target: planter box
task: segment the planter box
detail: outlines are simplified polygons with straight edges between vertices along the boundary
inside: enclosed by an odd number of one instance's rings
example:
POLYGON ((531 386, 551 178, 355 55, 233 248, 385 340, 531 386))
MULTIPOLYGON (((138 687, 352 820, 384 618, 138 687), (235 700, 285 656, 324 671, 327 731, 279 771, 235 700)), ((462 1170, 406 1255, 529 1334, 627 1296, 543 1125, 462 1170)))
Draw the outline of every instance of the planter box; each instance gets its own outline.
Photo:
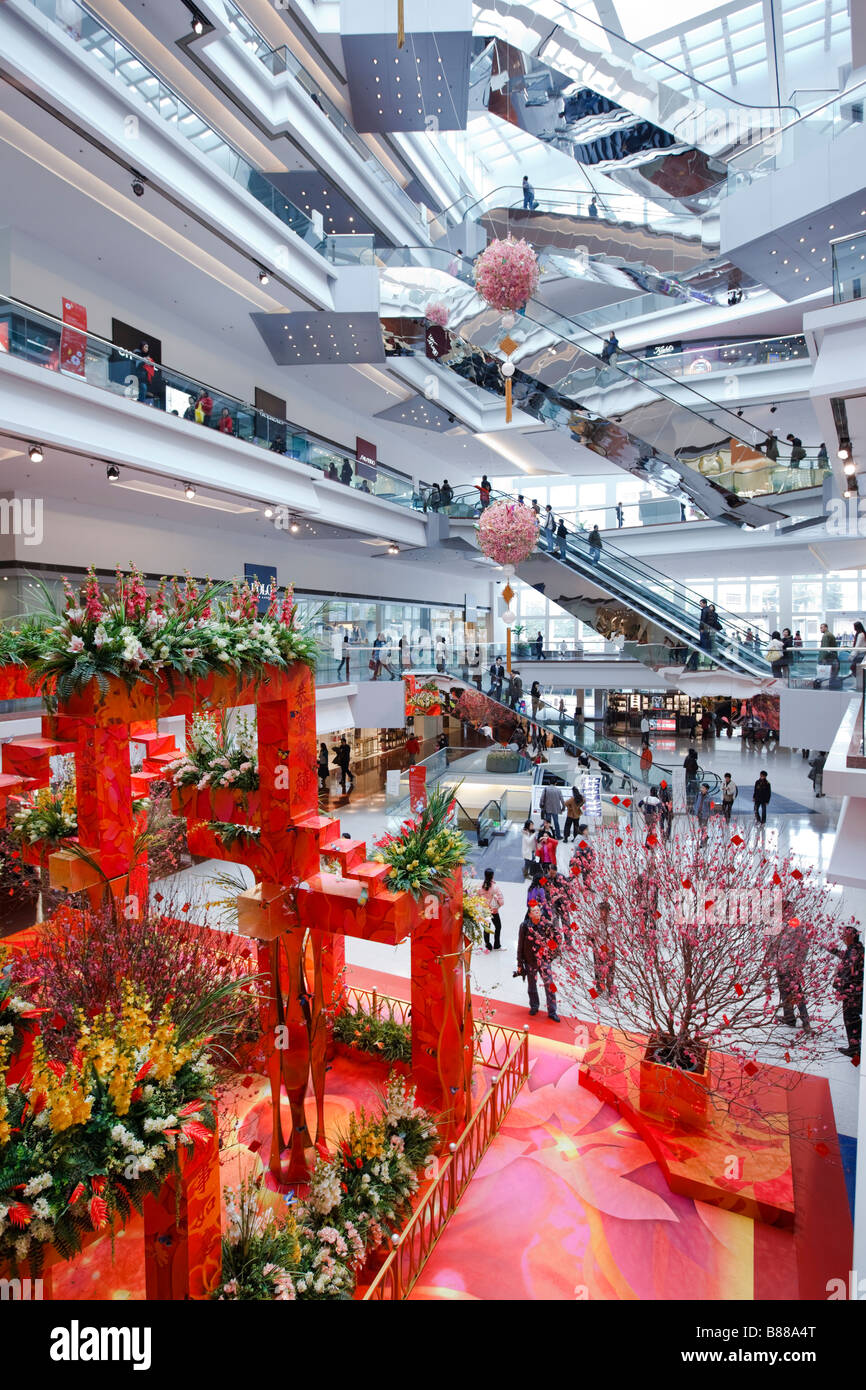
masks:
POLYGON ((197 825, 188 829, 187 842, 190 853, 201 858, 214 859, 245 865, 255 872, 260 861, 261 849, 258 837, 244 837, 235 841, 231 846, 225 844, 208 825, 197 825))
POLYGON ((710 1053, 706 1052, 702 1071, 687 1072, 652 1060, 653 1044, 651 1039, 640 1063, 640 1108, 650 1114, 666 1116, 672 1112, 679 1118, 692 1125, 701 1126, 706 1122, 709 1103, 709 1075, 710 1053))
POLYGON ((64 713, 79 719, 92 719, 101 724, 148 722, 172 716, 189 715, 205 708, 222 708, 287 699, 297 706, 302 703, 305 691, 311 691, 311 673, 304 664, 297 662, 288 668, 264 667, 260 679, 243 681, 233 672, 198 678, 158 674, 152 682, 142 675, 130 689, 120 677, 109 677, 105 693, 100 691, 95 680, 63 702, 64 713))
POLYGON ((394 1071, 407 1078, 411 1073, 411 1061, 389 1061, 377 1050, 355 1047, 339 1040, 333 1039, 332 1046, 334 1054, 352 1060, 372 1059, 387 1067, 389 1071, 394 1071))
POLYGON ((259 790, 245 792, 230 788, 207 788, 200 790, 195 786, 172 788, 172 809, 176 815, 208 822, 216 821, 237 824, 258 824, 261 810, 261 796, 259 790))

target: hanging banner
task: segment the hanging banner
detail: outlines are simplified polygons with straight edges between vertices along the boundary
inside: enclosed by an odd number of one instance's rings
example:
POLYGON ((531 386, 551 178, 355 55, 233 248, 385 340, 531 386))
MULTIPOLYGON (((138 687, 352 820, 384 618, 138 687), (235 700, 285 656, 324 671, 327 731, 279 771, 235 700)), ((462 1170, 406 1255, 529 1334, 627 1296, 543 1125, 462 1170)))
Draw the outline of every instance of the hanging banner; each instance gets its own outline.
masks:
POLYGON ((409 769, 409 785, 410 805, 412 812, 416 814, 425 807, 427 802, 426 781, 427 770, 425 766, 414 766, 409 769))
POLYGON ((0 352, 9 352, 9 324, 4 322, 5 323, 0 323, 0 352))
POLYGON ((451 336, 445 328, 439 325, 432 324, 427 327, 425 334, 425 352, 427 357, 437 361, 446 355, 451 350, 451 336))
POLYGON ((87 324, 86 307, 64 298, 62 304, 63 327, 61 337, 59 366, 61 371, 83 377, 85 373, 87 338, 86 334, 87 324))
POLYGON ((371 482, 375 482, 377 475, 377 451, 376 446, 360 437, 356 437, 356 474, 360 477, 366 479, 371 482))
POLYGON ((584 774, 581 780, 581 788, 584 798, 584 805, 582 809, 582 815, 588 820, 595 823, 601 823, 603 815, 601 796, 601 777, 596 775, 584 774))

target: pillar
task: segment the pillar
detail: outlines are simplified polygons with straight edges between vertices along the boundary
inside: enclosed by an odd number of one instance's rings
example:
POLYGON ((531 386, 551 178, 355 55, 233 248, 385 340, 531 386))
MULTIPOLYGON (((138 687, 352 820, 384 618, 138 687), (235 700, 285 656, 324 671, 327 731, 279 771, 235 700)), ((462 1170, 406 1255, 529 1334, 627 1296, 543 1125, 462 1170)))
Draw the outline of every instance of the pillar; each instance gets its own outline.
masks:
POLYGON ((473 1031, 471 997, 465 986, 464 947, 462 924, 462 871, 455 871, 444 899, 427 894, 411 942, 412 1076, 417 1085, 419 1101, 444 1117, 439 1131, 447 1142, 459 1134, 471 1114, 471 1085, 473 1054, 473 1031))

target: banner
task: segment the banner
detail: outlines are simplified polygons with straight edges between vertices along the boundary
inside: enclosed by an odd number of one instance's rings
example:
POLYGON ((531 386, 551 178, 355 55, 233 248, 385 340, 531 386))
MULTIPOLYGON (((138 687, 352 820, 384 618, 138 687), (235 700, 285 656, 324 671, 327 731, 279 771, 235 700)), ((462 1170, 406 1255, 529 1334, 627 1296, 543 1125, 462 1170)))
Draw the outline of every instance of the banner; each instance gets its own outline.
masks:
POLYGON ((356 474, 360 477, 366 479, 371 482, 375 482, 377 474, 377 451, 376 446, 360 437, 356 437, 356 474))
POLYGON ((581 788, 584 798, 584 805, 582 809, 583 816, 589 821, 600 824, 603 818, 603 813, 601 797, 601 777, 594 774, 584 774, 581 780, 581 788))
POLYGON ((0 352, 9 352, 9 324, 4 322, 0 323, 0 352))
POLYGON ((410 806, 414 814, 423 809, 427 802, 426 781, 427 770, 425 766, 414 766, 409 769, 409 784, 410 806))
POLYGON ((84 306, 63 298, 62 306, 63 327, 61 337, 59 366, 61 371, 83 377, 85 373, 87 338, 87 315, 84 306))
POLYGON ((249 563, 245 563, 244 570, 244 577, 248 581, 253 592, 258 597, 258 616, 263 616, 267 613, 271 598, 277 589, 277 572, 276 567, 268 565, 249 563))

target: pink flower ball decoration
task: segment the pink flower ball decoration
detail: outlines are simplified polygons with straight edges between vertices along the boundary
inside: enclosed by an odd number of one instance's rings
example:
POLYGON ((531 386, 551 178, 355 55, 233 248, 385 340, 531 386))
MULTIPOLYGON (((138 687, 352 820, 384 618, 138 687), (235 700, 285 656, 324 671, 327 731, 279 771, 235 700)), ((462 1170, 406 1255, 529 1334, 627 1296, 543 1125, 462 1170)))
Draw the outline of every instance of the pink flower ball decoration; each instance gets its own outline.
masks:
POLYGON ((497 563, 504 565, 517 565, 527 559, 536 546, 539 531, 538 520, 532 509, 521 504, 502 500, 493 504, 483 512, 477 527, 478 543, 483 553, 497 563))
POLYGON ((492 307, 503 312, 513 312, 522 308, 535 292, 539 279, 538 261, 533 248, 523 239, 517 241, 510 237, 506 240, 493 240, 476 261, 475 277, 476 289, 483 299, 492 307))
POLYGON ((429 322, 440 327, 446 327, 449 319, 449 311, 446 305, 438 301, 434 301, 428 304, 426 311, 426 316, 429 322))

